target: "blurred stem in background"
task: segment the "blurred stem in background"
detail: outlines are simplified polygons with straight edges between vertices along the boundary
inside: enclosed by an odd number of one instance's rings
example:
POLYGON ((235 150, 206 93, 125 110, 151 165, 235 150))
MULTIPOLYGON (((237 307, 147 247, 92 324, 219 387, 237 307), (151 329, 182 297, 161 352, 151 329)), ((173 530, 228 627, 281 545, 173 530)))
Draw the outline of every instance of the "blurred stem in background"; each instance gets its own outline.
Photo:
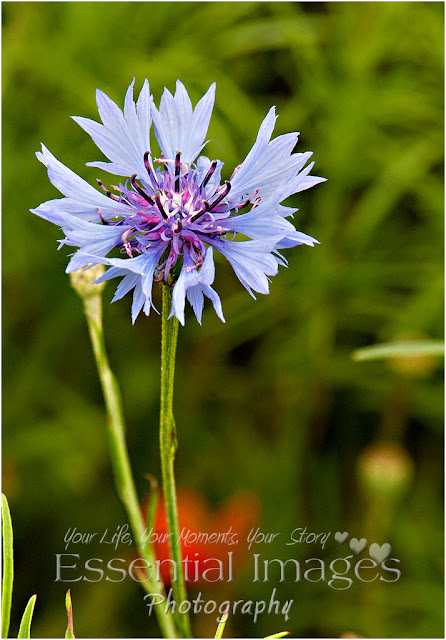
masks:
MULTIPOLYGON (((388 542, 394 517, 409 487, 414 475, 414 463, 410 456, 403 448, 404 435, 408 427, 408 420, 410 400, 410 387, 399 382, 392 388, 386 409, 383 413, 383 422, 378 440, 363 450, 357 461, 357 475, 359 483, 359 490, 364 506, 363 526, 372 540, 382 544, 388 542)), ((410 377, 416 377, 432 370, 435 365, 435 357, 444 354, 444 342, 424 339, 412 340, 408 339, 373 345, 353 351, 352 358, 356 361, 384 360, 395 371, 410 377)), ((377 637, 385 635, 386 622, 383 613, 386 601, 386 592, 382 582, 374 581, 363 595, 363 613, 367 628, 377 637)))
MULTIPOLYGON (((150 565, 154 566, 154 555, 151 547, 147 542, 143 544, 144 523, 134 482, 125 437, 125 425, 122 407, 121 396, 118 384, 110 368, 104 342, 102 318, 102 286, 92 284, 103 272, 103 267, 99 265, 86 271, 78 271, 71 275, 71 282, 76 291, 82 299, 94 355, 106 406, 110 451, 117 491, 127 512, 139 553, 150 565)), ((177 638, 178 634, 171 613, 162 607, 156 607, 156 612, 162 633, 167 638, 177 638)), ((162 582, 147 579, 141 583, 148 594, 155 594, 165 596, 164 586, 162 582)))
MULTIPOLYGON (((389 542, 392 521, 410 485, 414 473, 413 462, 408 453, 397 442, 376 442, 366 448, 358 458, 357 471, 360 492, 363 502, 363 526, 369 538, 369 542, 376 542, 380 545, 389 542)), ((387 592, 382 581, 373 579, 362 592, 363 602, 363 618, 367 627, 375 637, 384 637, 386 633, 385 609, 387 592)))
MULTIPOLYGON (((178 321, 176 317, 168 318, 171 307, 172 297, 172 289, 167 285, 163 286, 162 307, 161 371, 160 435, 160 449, 164 499, 166 511, 168 531, 170 535, 169 542, 173 567, 171 576, 175 600, 179 603, 187 599, 187 595, 183 572, 181 546, 179 542, 179 529, 174 470, 174 460, 177 444, 175 424, 173 413, 173 399, 175 360, 178 332, 178 321)), ((177 624, 182 633, 183 637, 191 637, 190 621, 187 613, 183 614, 178 613, 177 624)))

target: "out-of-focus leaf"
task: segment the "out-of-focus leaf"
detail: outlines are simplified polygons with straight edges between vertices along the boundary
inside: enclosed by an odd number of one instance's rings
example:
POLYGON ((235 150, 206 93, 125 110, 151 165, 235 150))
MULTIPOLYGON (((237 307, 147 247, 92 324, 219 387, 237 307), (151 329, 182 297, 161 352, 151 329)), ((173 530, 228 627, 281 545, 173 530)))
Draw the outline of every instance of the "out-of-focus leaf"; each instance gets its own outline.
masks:
POLYGON ((383 344, 377 344, 355 350, 352 354, 352 359, 356 361, 373 360, 400 357, 429 356, 440 356, 444 355, 444 341, 410 341, 408 342, 398 342, 383 344))

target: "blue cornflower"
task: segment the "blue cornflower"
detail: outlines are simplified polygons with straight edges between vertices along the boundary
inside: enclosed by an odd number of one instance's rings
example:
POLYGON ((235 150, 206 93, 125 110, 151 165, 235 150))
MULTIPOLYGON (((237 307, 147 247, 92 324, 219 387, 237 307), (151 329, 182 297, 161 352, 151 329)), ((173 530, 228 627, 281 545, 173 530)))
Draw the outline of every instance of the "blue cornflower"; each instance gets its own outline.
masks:
POLYGON ((97 90, 97 105, 102 124, 83 117, 72 117, 91 137, 110 162, 91 162, 86 164, 129 179, 107 190, 101 180, 96 180, 104 193, 95 189, 56 159, 45 146, 35 155, 47 167, 49 180, 65 197, 48 201, 30 211, 62 227, 65 237, 60 243, 79 248, 71 257, 66 272, 73 272, 88 265, 103 264, 110 267, 96 282, 123 276, 112 301, 119 299, 133 289, 132 319, 133 323, 142 309, 148 315, 152 306, 152 283, 163 281, 173 286, 171 313, 184 325, 185 298, 189 300, 200 324, 205 296, 211 299, 217 315, 224 321, 220 298, 212 286, 214 279, 213 248, 228 259, 240 281, 250 294, 269 292, 269 277, 277 273, 279 266, 287 263, 277 250, 303 244, 314 246, 316 240, 296 230, 286 218, 296 211, 280 204, 288 196, 311 187, 325 179, 308 175, 314 163, 306 164, 312 153, 292 153, 298 138, 297 132, 271 139, 276 117, 273 106, 261 125, 256 141, 246 158, 234 171, 229 179, 221 183, 222 162, 199 155, 203 148, 214 102, 215 82, 194 109, 184 85, 178 80, 174 96, 166 88, 157 110, 146 79, 135 105, 133 97, 134 80, 127 91, 123 111, 101 91, 97 90), (162 156, 156 160, 151 153, 150 131, 152 122, 162 156), (113 249, 119 249, 123 257, 109 257, 113 249), (239 241, 238 233, 251 239, 239 241))

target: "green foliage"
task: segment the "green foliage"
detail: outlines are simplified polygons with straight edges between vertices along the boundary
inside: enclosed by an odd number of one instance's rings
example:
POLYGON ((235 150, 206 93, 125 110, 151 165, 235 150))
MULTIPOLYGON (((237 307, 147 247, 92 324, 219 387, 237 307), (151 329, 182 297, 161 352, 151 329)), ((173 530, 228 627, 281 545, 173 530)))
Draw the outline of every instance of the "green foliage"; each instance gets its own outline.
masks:
POLYGON ((399 357, 439 356, 444 355, 444 341, 412 341, 410 342, 401 342, 373 345, 356 350, 352 355, 352 358, 357 361, 380 359, 399 357))
POLYGON ((3 493, 1 497, 2 507, 2 535, 3 563, 2 568, 3 572, 2 579, 2 638, 7 638, 9 629, 14 574, 13 559, 13 534, 11 517, 6 497, 3 493))
MULTIPOLYGON (((12 521, 8 503, 6 496, 2 492, 1 499, 2 523, 2 547, 3 551, 2 580, 2 638, 8 638, 12 599, 14 577, 13 538, 13 534, 12 521)), ((33 595, 28 602, 22 617, 17 638, 30 638, 32 618, 37 597, 37 595, 33 595)), ((72 616, 72 609, 70 591, 69 589, 66 596, 66 604, 68 619, 69 620, 66 638, 74 638, 72 616)))
MULTIPOLYGON (((4 463, 4 487, 14 505, 17 558, 23 558, 14 589, 25 604, 30 583, 43 598, 32 629, 38 637, 58 637, 62 621, 55 607, 68 586, 54 581, 54 554, 63 551, 63 538, 69 526, 92 532, 115 527, 126 519, 115 494, 108 455, 103 404, 80 303, 64 274, 68 250, 55 251, 61 232, 29 213, 28 209, 58 195, 34 155, 42 141, 58 158, 93 184, 97 176, 109 183, 111 177, 83 165, 103 158, 89 138, 68 116, 74 114, 97 118, 94 93, 98 86, 122 105, 125 91, 134 75, 138 89, 146 76, 157 99, 180 77, 195 102, 215 79, 218 91, 206 154, 224 160, 223 178, 244 158, 270 105, 277 105, 276 134, 301 130, 298 151, 314 150, 315 172, 329 181, 290 199, 297 228, 317 238, 322 244, 284 252, 290 264, 271 282, 271 294, 252 301, 223 260, 217 263, 215 287, 224 302, 225 326, 206 308, 200 328, 190 312, 179 338, 175 397, 178 485, 195 489, 217 504, 242 487, 258 494, 262 504, 262 530, 288 532, 307 525, 313 532, 345 530, 380 542, 389 541, 405 567, 400 581, 383 592, 367 584, 338 594, 325 586, 280 583, 279 597, 296 599, 289 628, 293 636, 322 637, 353 631, 367 637, 437 637, 443 630, 442 608, 442 437, 443 391, 439 357, 421 370, 402 369, 389 360, 354 363, 350 353, 365 346, 411 340, 440 340, 443 332, 443 4, 427 2, 299 3, 295 2, 3 3, 3 85, 4 463), (377 515, 361 493, 356 468, 363 449, 385 441, 394 442, 414 460, 414 481, 392 509, 377 515)), ((147 491, 146 472, 160 477, 157 436, 160 317, 140 317, 132 328, 129 298, 108 306, 115 286, 108 284, 104 291, 105 331, 112 366, 123 390, 129 445, 140 497, 147 491)), ((79 581, 76 585, 76 633, 82 637, 147 637, 158 633, 135 584, 79 581)), ((254 626, 242 616, 234 616, 225 635, 262 637, 272 628, 267 616, 254 626)), ((253 584, 240 573, 230 597, 265 598, 267 585, 253 584)), ((282 546, 279 539, 264 552, 273 558, 292 551, 301 560, 310 549, 282 546)), ((202 635, 215 633, 215 619, 196 621, 202 635)))
MULTIPOLYGON (((1 499, 2 505, 2 536, 3 558, 2 595, 2 638, 8 638, 12 599, 14 577, 13 540, 13 532, 11 516, 8 503, 6 496, 2 493, 1 499)), ((30 638, 30 632, 32 617, 37 596, 33 595, 29 600, 22 617, 17 638, 30 638)))
POLYGON ((35 603, 38 595, 33 595, 29 600, 24 612, 20 625, 18 634, 17 638, 31 638, 31 623, 34 610, 35 603))

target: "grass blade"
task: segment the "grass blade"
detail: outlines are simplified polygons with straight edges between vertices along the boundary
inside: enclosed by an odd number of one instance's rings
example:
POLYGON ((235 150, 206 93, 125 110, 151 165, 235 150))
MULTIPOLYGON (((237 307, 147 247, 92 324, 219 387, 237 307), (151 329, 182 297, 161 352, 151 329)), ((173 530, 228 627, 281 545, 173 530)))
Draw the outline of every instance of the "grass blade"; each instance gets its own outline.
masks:
POLYGON ((372 345, 353 351, 351 356, 354 361, 359 361, 393 358, 398 357, 431 356, 440 356, 444 355, 444 342, 440 340, 436 341, 421 341, 399 342, 372 345))
POLYGON ((26 607, 21 621, 19 630, 17 638, 30 638, 31 624, 34 608, 37 597, 37 595, 33 595, 28 602, 26 607))
POLYGON ((2 638, 7 638, 9 630, 11 605, 12 601, 13 579, 14 570, 13 567, 13 538, 12 521, 6 496, 2 493, 2 524, 3 546, 3 568, 2 591, 2 638))
POLYGON ((146 474, 146 479, 148 479, 150 483, 151 487, 151 492, 149 498, 147 510, 146 527, 148 531, 153 528, 154 523, 157 509, 159 495, 158 488, 158 484, 156 478, 150 474, 146 474))

